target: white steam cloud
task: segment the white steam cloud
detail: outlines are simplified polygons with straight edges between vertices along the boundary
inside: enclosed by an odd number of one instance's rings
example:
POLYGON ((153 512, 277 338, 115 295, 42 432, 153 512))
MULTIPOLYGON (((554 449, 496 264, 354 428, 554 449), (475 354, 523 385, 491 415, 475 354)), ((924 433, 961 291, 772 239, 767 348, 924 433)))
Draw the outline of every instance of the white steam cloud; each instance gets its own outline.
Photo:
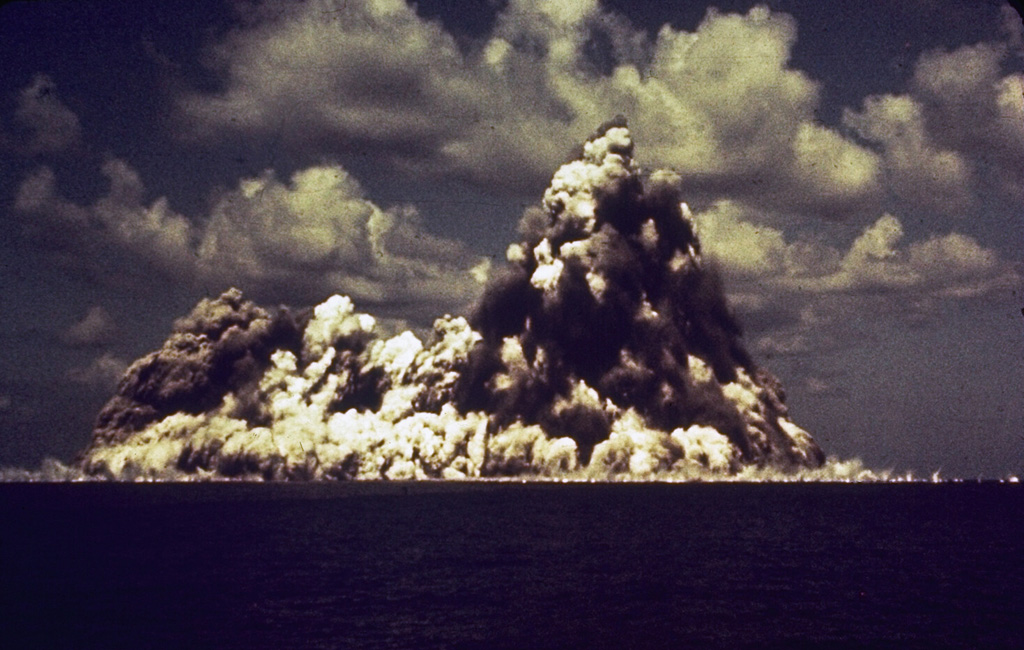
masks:
MULTIPOLYGON (((656 172, 645 178, 633 161, 633 139, 621 118, 604 126, 584 146, 580 158, 558 169, 540 207, 526 210, 520 228, 524 240, 508 248, 509 265, 495 273, 470 318, 446 316, 437 320, 427 341, 408 331, 386 338, 372 316, 358 312, 349 298, 335 295, 310 311, 272 313, 244 299, 237 289, 203 301, 176 325, 161 349, 133 363, 98 419, 92 442, 79 459, 84 474, 120 478, 196 476, 261 477, 268 479, 405 479, 522 476, 647 479, 745 476, 752 472, 820 472, 826 458, 811 436, 789 420, 781 385, 748 356, 715 274, 704 262, 688 209, 681 203, 674 174, 656 172)), ((851 466, 836 471, 856 474, 864 469, 851 466)))

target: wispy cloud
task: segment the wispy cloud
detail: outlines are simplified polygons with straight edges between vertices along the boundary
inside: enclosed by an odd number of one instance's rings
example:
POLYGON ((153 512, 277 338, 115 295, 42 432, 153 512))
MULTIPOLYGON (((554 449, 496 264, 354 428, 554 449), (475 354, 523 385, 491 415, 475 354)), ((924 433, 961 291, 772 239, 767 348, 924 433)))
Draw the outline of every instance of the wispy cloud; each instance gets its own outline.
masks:
POLYGON ((113 319, 102 306, 92 306, 82 318, 67 329, 61 337, 64 342, 74 347, 94 347, 101 346, 110 342, 117 331, 117 327, 113 319))
POLYGON ((19 144, 23 151, 29 155, 60 152, 78 145, 81 139, 81 126, 75 113, 59 99, 55 85, 49 77, 43 74, 37 74, 31 83, 18 94, 17 105, 14 115, 15 122, 22 130, 19 144))

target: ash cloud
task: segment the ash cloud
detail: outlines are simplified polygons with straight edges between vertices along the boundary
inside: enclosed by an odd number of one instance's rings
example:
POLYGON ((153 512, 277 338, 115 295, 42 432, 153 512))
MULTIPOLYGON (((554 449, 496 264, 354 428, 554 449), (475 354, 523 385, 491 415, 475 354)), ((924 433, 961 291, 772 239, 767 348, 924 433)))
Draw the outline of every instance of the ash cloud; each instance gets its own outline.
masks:
POLYGON ((635 479, 734 476, 755 470, 797 472, 821 467, 826 459, 812 437, 789 420, 781 384, 748 355, 714 269, 704 258, 689 211, 679 195, 676 176, 662 171, 645 176, 633 160, 633 139, 623 119, 604 124, 584 145, 580 157, 557 170, 540 206, 526 211, 520 229, 524 239, 508 248, 508 265, 495 272, 470 318, 443 316, 425 340, 408 331, 388 337, 372 316, 358 312, 349 297, 335 295, 311 310, 263 309, 233 290, 202 302, 176 325, 162 348, 133 363, 98 418, 92 442, 82 453, 78 465, 88 475, 122 478, 188 476, 261 477, 267 479, 399 479, 540 476, 635 479))

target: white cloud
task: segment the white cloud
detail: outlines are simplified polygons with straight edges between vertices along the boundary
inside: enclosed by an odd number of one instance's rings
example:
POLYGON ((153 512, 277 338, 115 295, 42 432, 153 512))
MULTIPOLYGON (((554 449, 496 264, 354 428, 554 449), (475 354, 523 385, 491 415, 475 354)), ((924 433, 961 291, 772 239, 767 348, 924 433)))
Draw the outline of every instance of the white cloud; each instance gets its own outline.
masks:
POLYGON ((126 162, 112 158, 102 165, 102 172, 109 182, 109 191, 91 207, 91 215, 118 244, 145 260, 171 272, 176 272, 188 267, 191 255, 192 226, 187 218, 172 211, 166 199, 161 197, 148 206, 144 203, 145 189, 139 176, 126 162))
POLYGON ((15 210, 23 212, 34 212, 44 209, 68 224, 75 223, 82 223, 87 217, 84 211, 69 202, 63 201, 58 197, 56 187, 56 177, 51 168, 41 166, 28 176, 21 184, 17 192, 13 206, 15 210))
POLYGON ((731 302, 757 332, 755 347, 762 354, 791 354, 834 345, 826 340, 851 322, 862 322, 866 315, 886 314, 918 321, 924 314, 934 314, 953 299, 981 298, 1019 287, 1023 279, 1019 265, 1004 259, 966 234, 949 232, 906 243, 903 225, 895 215, 884 214, 858 234, 843 248, 818 239, 791 239, 779 230, 765 224, 765 217, 734 202, 722 202, 693 215, 704 251, 718 263, 728 281, 731 302))
POLYGON ((117 330, 115 322, 102 306, 92 306, 82 319, 71 326, 64 332, 62 339, 68 344, 74 346, 98 346, 109 342, 117 330))
POLYGON ((954 232, 904 244, 904 228, 896 216, 884 214, 860 233, 845 251, 820 241, 807 240, 788 241, 781 231, 763 224, 757 213, 731 202, 721 202, 693 216, 704 250, 720 263, 726 273, 739 279, 750 278, 761 284, 778 289, 795 289, 817 293, 853 292, 880 289, 936 292, 943 295, 979 295, 1008 286, 1019 277, 1016 267, 968 236, 954 232))
MULTIPOLYGON (((639 160, 646 168, 673 167, 680 175, 687 198, 718 199, 698 218, 705 244, 731 278, 734 298, 757 314, 775 309, 781 327, 808 327, 805 292, 845 313, 871 296, 897 311, 907 303, 933 306, 946 298, 988 295, 1020 278, 1016 269, 960 230, 907 242, 899 216, 882 215, 881 199, 886 189, 902 200, 888 209, 904 216, 907 204, 935 213, 959 214, 977 205, 979 183, 992 183, 1009 196, 1024 199, 1024 119, 1020 74, 1002 74, 1008 46, 991 43, 922 55, 906 92, 869 97, 842 119, 871 149, 816 121, 820 84, 789 63, 798 28, 792 17, 759 6, 741 15, 711 11, 692 33, 665 25, 653 36, 591 0, 563 4, 547 0, 511 0, 498 15, 492 32, 467 46, 399 0, 272 2, 244 8, 245 20, 208 51, 207 64, 222 75, 222 90, 181 95, 177 107, 190 135, 214 139, 228 133, 276 137, 317 156, 363 146, 408 177, 463 176, 497 190, 543 182, 584 134, 617 112, 628 116, 639 160), (794 217, 802 213, 841 217, 851 213, 878 218, 842 242, 794 235, 766 214, 794 217), (609 51, 601 66, 588 53, 600 33, 609 51)), ((237 284, 261 299, 310 302, 337 291, 363 302, 421 305, 424 316, 439 308, 454 309, 474 297, 480 285, 467 271, 476 263, 465 246, 427 233, 413 208, 375 206, 341 166, 320 163, 281 180, 270 171, 223 193, 202 219, 176 214, 163 199, 148 203, 139 176, 122 161, 109 160, 103 170, 112 184, 108 195, 89 207, 61 199, 53 172, 41 168, 21 185, 16 204, 20 211, 59 219, 67 231, 102 240, 190 283, 237 284)))
POLYGON ((880 193, 880 160, 876 154, 847 140, 834 130, 809 121, 803 121, 799 126, 792 145, 794 159, 789 181, 790 191, 776 198, 776 204, 783 205, 788 204, 798 209, 806 203, 813 209, 819 204, 823 214, 831 209, 838 210, 841 216, 843 209, 857 212, 871 209, 880 193))
POLYGON ((13 208, 25 218, 27 230, 35 234, 44 246, 67 254, 79 263, 88 263, 105 254, 105 246, 109 245, 132 254, 135 258, 168 273, 187 273, 193 256, 190 251, 192 227, 187 218, 173 212, 164 197, 147 206, 144 202, 144 188, 138 174, 121 160, 109 159, 100 170, 110 183, 108 192, 91 205, 82 206, 63 198, 57 186, 57 178, 51 168, 41 167, 30 174, 19 186, 13 208))
POLYGON ((180 98, 180 112, 192 135, 212 136, 229 131, 274 135, 327 153, 356 144, 369 146, 409 173, 459 175, 488 186, 519 187, 542 182, 584 135, 615 114, 627 114, 645 166, 676 168, 697 187, 714 195, 730 194, 832 216, 862 210, 879 199, 878 156, 814 121, 818 85, 788 63, 797 27, 790 17, 758 6, 745 15, 711 12, 693 34, 664 26, 655 40, 617 14, 601 9, 596 1, 566 4, 542 0, 515 0, 499 14, 492 34, 465 53, 439 24, 421 19, 403 2, 350 1, 340 7, 317 1, 265 7, 244 27, 234 31, 210 51, 209 65, 224 75, 225 89, 216 93, 191 93, 180 98), (597 33, 608 41, 612 72, 602 71, 585 52, 597 33))
POLYGON ((30 85, 20 91, 14 116, 16 122, 28 131, 23 145, 26 153, 35 154, 59 152, 75 146, 80 142, 81 129, 78 118, 57 96, 56 86, 47 75, 37 74, 30 85))
POLYGON ((765 225, 756 225, 751 221, 744 219, 746 211, 737 203, 723 200, 708 209, 694 215, 704 251, 712 256, 731 273, 744 276, 757 277, 773 276, 782 273, 786 258, 787 244, 781 231, 765 225))
POLYGON ((243 179, 235 190, 224 192, 205 219, 190 219, 173 211, 164 197, 146 205, 144 188, 138 174, 122 161, 114 159, 102 166, 111 188, 92 205, 80 206, 60 197, 53 172, 43 167, 27 178, 19 189, 14 207, 48 239, 69 237, 68 241, 45 241, 45 245, 70 247, 87 262, 112 248, 181 282, 200 283, 204 288, 238 286, 263 300, 310 304, 338 290, 362 302, 401 304, 409 317, 432 316, 438 311, 457 309, 475 299, 485 275, 481 260, 471 255, 462 243, 427 233, 414 207, 400 206, 384 210, 365 198, 359 185, 341 166, 327 165, 296 171, 289 183, 281 183, 269 171, 257 178, 243 179))
POLYGON ((200 274, 243 286, 259 285, 279 296, 310 301, 333 292, 343 292, 361 302, 378 304, 428 302, 451 310, 473 300, 481 286, 470 271, 479 262, 462 243, 427 233, 415 208, 403 205, 385 211, 365 198, 357 181, 338 165, 325 165, 296 172, 288 184, 279 182, 270 174, 242 181, 238 189, 227 193, 217 202, 198 239, 197 263, 200 274))
POLYGON ((889 187, 903 200, 943 213, 957 213, 970 208, 974 200, 972 191, 973 173, 971 164, 960 153, 947 149, 940 149, 933 141, 926 127, 923 108, 919 102, 908 96, 885 95, 868 97, 861 113, 846 110, 843 121, 865 139, 881 144, 889 177, 889 187))
POLYGON ((906 94, 871 96, 865 99, 862 111, 845 111, 844 122, 865 139, 881 147, 890 184, 900 198, 934 211, 956 213, 971 207, 984 187, 991 187, 1018 202, 1024 201, 1024 86, 1021 73, 1002 74, 1000 69, 1008 51, 1005 43, 993 42, 966 46, 950 51, 935 50, 924 53, 917 62, 909 90, 906 94))
POLYGON ((952 233, 942 236, 935 236, 925 241, 912 243, 907 250, 907 265, 923 278, 942 278, 937 282, 932 279, 931 286, 938 295, 953 297, 972 297, 985 294, 994 289, 1007 287, 1019 284, 1020 278, 1015 269, 1004 261, 1000 260, 994 251, 984 248, 970 237, 957 233, 952 233))
POLYGON ((261 131, 286 130, 292 137, 314 144, 325 135, 337 143, 370 142, 394 149, 434 149, 451 138, 459 123, 481 117, 473 112, 480 106, 488 86, 473 78, 453 39, 439 25, 418 19, 413 8, 399 2, 368 0, 341 4, 314 0, 302 3, 266 3, 251 13, 245 27, 233 31, 210 51, 208 64, 226 75, 228 87, 221 95, 190 94, 181 98, 181 109, 199 134, 214 135, 222 128, 261 131))
POLYGON ((1019 72, 1003 75, 999 69, 1009 51, 1002 42, 963 47, 951 52, 935 51, 922 56, 915 70, 912 92, 921 98, 935 139, 960 152, 984 169, 985 175, 994 175, 1000 189, 1019 201, 1024 201, 1024 78, 1019 72))
POLYGON ((1002 5, 1001 10, 1001 30, 1007 44, 1019 56, 1024 54, 1024 20, 1019 12, 1012 6, 1008 3, 1002 5))
POLYGON ((789 17, 757 6, 745 15, 710 13, 694 33, 680 32, 666 26, 659 32, 652 62, 646 71, 622 66, 604 87, 590 89, 594 97, 614 96, 622 113, 629 115, 637 141, 650 144, 643 162, 655 166, 668 166, 678 171, 691 187, 771 205, 787 204, 793 210, 834 216, 871 207, 878 199, 878 163, 876 155, 842 137, 837 132, 814 122, 814 111, 818 103, 818 84, 788 65, 790 51, 796 39, 796 23, 789 17))

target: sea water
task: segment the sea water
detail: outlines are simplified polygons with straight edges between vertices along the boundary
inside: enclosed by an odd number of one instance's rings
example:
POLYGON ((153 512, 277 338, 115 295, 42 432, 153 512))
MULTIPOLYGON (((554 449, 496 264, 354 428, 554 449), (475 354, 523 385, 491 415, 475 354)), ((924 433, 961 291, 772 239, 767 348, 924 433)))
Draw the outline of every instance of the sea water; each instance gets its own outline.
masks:
POLYGON ((1024 648, 1024 486, 1003 484, 723 484, 351 483, 347 484, 100 484, 0 485, 0 646, 14 648, 924 648, 1024 648))

